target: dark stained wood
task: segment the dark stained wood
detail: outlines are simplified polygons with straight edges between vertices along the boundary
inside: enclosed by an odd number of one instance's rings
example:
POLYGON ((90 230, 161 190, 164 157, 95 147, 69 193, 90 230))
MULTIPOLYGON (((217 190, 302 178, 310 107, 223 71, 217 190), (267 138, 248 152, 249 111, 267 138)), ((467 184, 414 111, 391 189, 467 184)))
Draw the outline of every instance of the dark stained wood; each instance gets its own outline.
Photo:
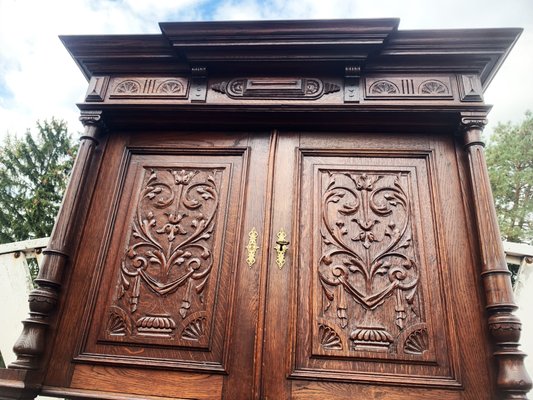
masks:
POLYGON ((510 272, 507 267, 497 221, 483 149, 484 145, 481 136, 482 130, 486 122, 484 115, 472 115, 464 114, 462 121, 464 132, 464 145, 468 156, 470 167, 470 179, 474 200, 474 207, 477 221, 478 235, 480 241, 481 269, 481 275, 485 291, 489 330, 495 347, 493 354, 498 362, 498 374, 496 382, 505 399, 526 399, 525 393, 531 389, 532 383, 525 368, 523 361, 525 354, 518 349, 521 330, 521 323, 517 316, 512 313, 518 308, 514 302, 510 278, 510 272))
POLYGON ((223 377, 219 375, 176 373, 159 374, 155 371, 149 371, 136 369, 77 366, 72 379, 72 387, 84 389, 102 386, 106 387, 109 392, 124 394, 126 386, 127 392, 136 395, 147 395, 159 398, 192 398, 200 400, 213 400, 221 398, 223 377))
POLYGON ((99 134, 101 119, 100 113, 87 113, 80 118, 86 127, 86 131, 80 139, 80 145, 71 178, 73 183, 69 186, 47 248, 43 250, 44 258, 39 274, 35 281, 38 287, 31 292, 29 297, 30 311, 30 317, 23 322, 24 330, 14 347, 17 358, 10 366, 10 368, 21 369, 38 369, 41 356, 44 352, 45 342, 49 320, 57 304, 58 291, 61 287, 63 275, 63 270, 70 254, 70 249, 73 245, 72 241, 76 233, 76 227, 73 223, 81 210, 84 195, 90 194, 90 188, 86 187, 86 180, 90 170, 95 147, 98 143, 97 138, 99 134))
POLYGON ((524 399, 531 386, 518 345, 520 327, 501 247, 479 135, 490 106, 483 104, 483 92, 521 33, 521 29, 399 31, 397 19, 370 20, 163 23, 161 35, 61 37, 90 83, 84 102, 79 105, 87 127, 67 194, 35 290, 30 296, 30 314, 15 348, 19 359, 0 375, 0 391, 8 399, 31 399, 38 393, 76 399, 350 399, 354 398, 413 399, 524 399))

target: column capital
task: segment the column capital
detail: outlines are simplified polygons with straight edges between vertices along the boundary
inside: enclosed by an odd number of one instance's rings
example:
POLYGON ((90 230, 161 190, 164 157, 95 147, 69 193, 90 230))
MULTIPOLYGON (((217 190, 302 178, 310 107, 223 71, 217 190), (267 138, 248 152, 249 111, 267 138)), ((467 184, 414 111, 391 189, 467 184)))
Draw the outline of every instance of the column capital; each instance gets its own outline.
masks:
POLYGON ((80 115, 79 119, 82 123, 84 126, 93 125, 101 125, 103 124, 102 117, 102 111, 100 110, 83 110, 85 111, 81 111, 81 115, 80 115))
POLYGON ((102 110, 82 110, 79 119, 85 128, 84 133, 80 137, 80 141, 89 140, 93 142, 97 145, 98 141, 96 138, 101 130, 105 128, 105 125, 102 118, 102 110))
POLYGON ((487 117, 487 112, 461 112, 460 115, 461 119, 460 122, 461 130, 464 132, 474 129, 483 130, 485 126, 488 122, 487 117))
POLYGON ((466 149, 471 146, 475 145, 484 146, 484 142, 482 138, 482 133, 484 128, 488 122, 487 118, 485 113, 470 113, 463 112, 461 114, 460 127, 460 131, 463 136, 464 144, 464 148, 466 149))

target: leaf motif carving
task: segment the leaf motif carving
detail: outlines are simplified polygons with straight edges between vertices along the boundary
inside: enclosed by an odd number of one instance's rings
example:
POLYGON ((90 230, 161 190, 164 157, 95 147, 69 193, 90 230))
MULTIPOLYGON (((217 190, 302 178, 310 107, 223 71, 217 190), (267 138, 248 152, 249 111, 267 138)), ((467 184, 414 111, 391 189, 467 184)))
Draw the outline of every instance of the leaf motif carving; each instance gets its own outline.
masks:
MULTIPOLYGON (((320 228, 322 244, 322 252, 319 258, 318 275, 323 294, 322 319, 327 315, 328 321, 336 320, 337 325, 343 329, 358 321, 352 321, 355 307, 362 307, 364 313, 359 317, 369 321, 352 332, 353 340, 357 347, 373 346, 380 351, 387 350, 394 339, 390 332, 391 324, 386 329, 375 318, 376 313, 391 297, 395 303, 392 321, 400 330, 404 329, 409 310, 413 308, 419 280, 419 267, 413 253, 411 205, 406 187, 407 175, 384 172, 323 171, 321 180, 325 183, 322 193, 322 215, 320 228), (374 341, 364 338, 376 336, 374 341), (333 304, 335 313, 330 313, 333 304)), ((419 318, 420 312, 413 312, 414 318, 419 318)))
POLYGON ((147 172, 131 226, 130 236, 121 261, 120 273, 117 283, 117 293, 112 308, 121 305, 133 315, 146 315, 137 320, 137 331, 130 334, 164 334, 167 338, 175 328, 178 320, 185 319, 191 312, 202 311, 203 295, 213 266, 212 237, 219 205, 219 185, 221 171, 216 169, 164 168, 150 168, 147 172), (168 296, 177 296, 175 303, 180 304, 174 315, 169 315, 167 309, 161 309, 161 314, 152 315, 152 308, 148 309, 142 302, 145 296, 160 298, 163 302, 168 296))

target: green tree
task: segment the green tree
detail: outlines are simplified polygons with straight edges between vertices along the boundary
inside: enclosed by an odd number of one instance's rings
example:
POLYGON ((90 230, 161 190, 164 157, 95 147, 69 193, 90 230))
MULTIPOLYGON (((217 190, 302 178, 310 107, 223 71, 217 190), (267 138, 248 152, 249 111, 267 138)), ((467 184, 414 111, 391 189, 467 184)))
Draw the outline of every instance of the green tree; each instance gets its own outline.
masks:
POLYGON ((68 132, 66 121, 53 119, 42 122, 37 122, 37 132, 35 136, 28 130, 22 138, 8 136, 0 149, 0 243, 50 236, 74 160, 76 149, 71 136, 68 132))
POLYGON ((524 120, 518 124, 506 123, 499 123, 490 139, 487 149, 487 164, 502 236, 506 240, 516 242, 533 243, 533 115, 532 111, 526 111, 524 120))

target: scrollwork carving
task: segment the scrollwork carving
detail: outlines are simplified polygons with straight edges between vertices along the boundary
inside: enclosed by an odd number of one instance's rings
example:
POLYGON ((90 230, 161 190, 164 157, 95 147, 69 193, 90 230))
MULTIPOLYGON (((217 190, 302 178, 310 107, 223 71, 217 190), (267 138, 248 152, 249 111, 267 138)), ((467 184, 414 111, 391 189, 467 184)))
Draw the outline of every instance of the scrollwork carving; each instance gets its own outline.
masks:
POLYGON ((212 84, 211 89, 216 92, 224 94, 231 98, 266 99, 308 100, 318 99, 324 95, 340 91, 340 86, 334 83, 326 82, 316 78, 238 78, 228 81, 224 81, 212 84))
POLYGON ((319 259, 318 276, 323 296, 322 315, 334 320, 341 329, 351 329, 347 332, 355 349, 362 347, 378 351, 386 350, 394 342, 396 334, 390 330, 395 326, 397 334, 410 324, 419 323, 422 313, 418 300, 419 267, 412 244, 412 211, 406 183, 409 178, 404 174, 354 172, 350 171, 322 171, 322 180, 325 188, 322 193, 321 220, 322 251, 319 259), (394 304, 393 315, 384 314, 383 306, 391 297, 394 304))
MULTIPOLYGON (((131 320, 136 329, 131 332, 131 336, 144 335, 172 337, 179 324, 178 320, 185 319, 191 312, 205 310, 204 295, 213 265, 213 233, 219 202, 220 170, 181 168, 154 168, 147 171, 132 223, 127 246, 121 260, 116 295, 110 310, 122 309, 127 311, 127 316, 121 315, 123 319, 131 320)), ((114 316, 113 329, 107 329, 109 335, 127 334, 114 316)), ((111 316, 119 313, 111 311, 111 316)))

